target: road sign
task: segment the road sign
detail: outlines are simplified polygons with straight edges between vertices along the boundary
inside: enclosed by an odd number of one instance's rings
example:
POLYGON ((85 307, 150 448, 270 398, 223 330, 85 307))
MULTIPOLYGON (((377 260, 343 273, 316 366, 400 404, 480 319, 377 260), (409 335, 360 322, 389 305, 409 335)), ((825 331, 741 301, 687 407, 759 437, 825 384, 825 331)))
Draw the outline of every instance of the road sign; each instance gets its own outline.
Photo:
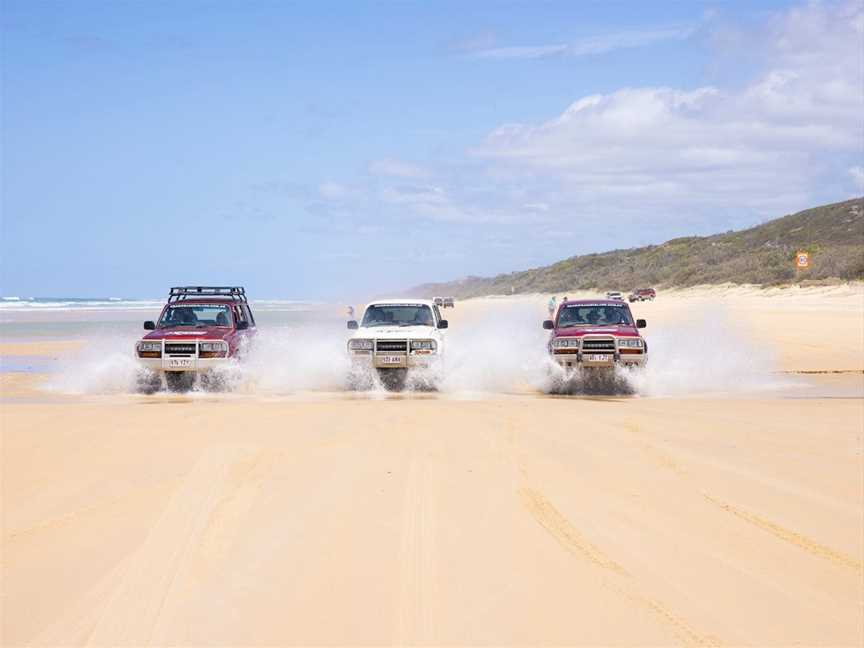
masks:
POLYGON ((800 269, 807 268, 809 267, 809 252, 798 251, 796 255, 796 267, 800 269))

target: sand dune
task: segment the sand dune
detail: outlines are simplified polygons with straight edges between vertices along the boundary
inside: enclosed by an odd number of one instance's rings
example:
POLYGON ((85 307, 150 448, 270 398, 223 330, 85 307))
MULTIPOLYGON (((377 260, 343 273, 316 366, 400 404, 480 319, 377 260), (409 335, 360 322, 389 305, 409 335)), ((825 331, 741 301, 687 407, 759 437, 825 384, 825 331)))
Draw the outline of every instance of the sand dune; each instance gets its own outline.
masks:
MULTIPOLYGON (((4 645, 683 645, 861 645, 864 586, 864 304, 860 287, 772 294, 743 290, 693 290, 635 306, 660 348, 664 330, 689 331, 699 347, 718 345, 726 356, 735 350, 720 339, 728 331, 770 351, 767 371, 848 371, 844 374, 796 376, 792 386, 755 391, 719 382, 661 397, 549 397, 531 389, 403 395, 317 393, 186 396, 76 395, 41 391, 37 379, 4 377, 2 415, 2 637, 4 645), (723 325, 704 335, 705 316, 723 325)), ((505 317, 512 307, 533 309, 538 329, 547 296, 474 300, 447 312, 454 330, 505 317)))

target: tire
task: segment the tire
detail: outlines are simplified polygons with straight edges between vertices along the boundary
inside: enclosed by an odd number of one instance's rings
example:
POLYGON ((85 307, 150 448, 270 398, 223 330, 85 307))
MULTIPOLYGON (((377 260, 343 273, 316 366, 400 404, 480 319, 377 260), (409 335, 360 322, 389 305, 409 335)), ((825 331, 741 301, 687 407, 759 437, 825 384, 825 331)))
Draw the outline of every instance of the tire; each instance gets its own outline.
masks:
POLYGON ((200 388, 208 392, 223 392, 228 391, 228 384, 225 376, 212 371, 205 371, 200 374, 199 379, 200 388))
POLYGON ((400 391, 404 390, 407 376, 407 369, 386 369, 382 370, 378 369, 378 374, 380 381, 387 391, 400 391))
POLYGON ((195 378, 194 372, 165 372, 166 383, 169 391, 176 392, 186 392, 191 390, 194 384, 195 378))
POLYGON ((136 392, 147 395, 155 393, 161 390, 162 386, 161 376, 157 373, 149 370, 141 370, 136 377, 136 392))

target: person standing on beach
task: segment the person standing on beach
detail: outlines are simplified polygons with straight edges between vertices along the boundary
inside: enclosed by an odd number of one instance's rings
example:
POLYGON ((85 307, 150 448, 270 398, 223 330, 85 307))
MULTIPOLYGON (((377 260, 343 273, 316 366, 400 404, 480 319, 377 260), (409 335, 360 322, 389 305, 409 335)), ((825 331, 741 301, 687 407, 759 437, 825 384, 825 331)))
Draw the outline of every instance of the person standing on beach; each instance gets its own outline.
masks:
POLYGON ((354 320, 355 318, 355 311, 353 306, 349 305, 347 308, 347 313, 349 321, 350 320, 354 320))
POLYGON ((556 297, 552 296, 549 301, 548 304, 548 310, 550 319, 554 318, 554 314, 556 306, 556 297))

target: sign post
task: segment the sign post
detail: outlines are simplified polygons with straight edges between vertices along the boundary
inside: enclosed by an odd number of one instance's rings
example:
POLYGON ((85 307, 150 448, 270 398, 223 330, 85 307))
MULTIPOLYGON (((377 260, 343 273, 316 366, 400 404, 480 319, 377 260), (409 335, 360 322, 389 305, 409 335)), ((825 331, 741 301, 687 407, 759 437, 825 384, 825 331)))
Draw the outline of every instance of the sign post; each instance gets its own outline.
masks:
POLYGON ((810 256, 808 252, 804 251, 798 251, 796 254, 796 269, 800 270, 809 268, 810 260, 810 256))

